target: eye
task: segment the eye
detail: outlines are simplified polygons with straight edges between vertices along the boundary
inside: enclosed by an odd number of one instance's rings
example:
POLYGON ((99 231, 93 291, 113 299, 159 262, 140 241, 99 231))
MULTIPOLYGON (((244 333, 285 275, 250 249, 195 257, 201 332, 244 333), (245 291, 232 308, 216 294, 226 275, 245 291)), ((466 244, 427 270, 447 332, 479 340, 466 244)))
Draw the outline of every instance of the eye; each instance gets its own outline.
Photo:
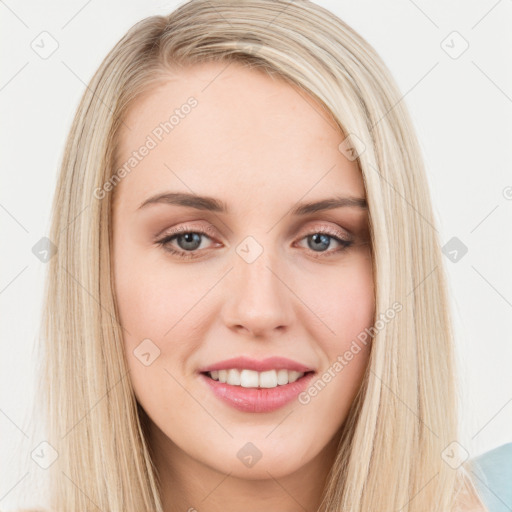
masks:
POLYGON ((346 239, 337 233, 333 233, 330 229, 324 228, 320 228, 303 237, 302 240, 306 239, 308 248, 314 253, 312 257, 319 258, 325 258, 339 253, 349 248, 353 243, 353 241, 346 239), (340 246, 337 250, 326 251, 332 244, 332 239, 340 246))
MULTIPOLYGON (((187 259, 193 259, 201 256, 200 249, 205 249, 201 246, 204 238, 211 239, 202 229, 185 231, 181 230, 175 234, 171 233, 155 243, 164 248, 164 250, 180 258, 187 259), (176 240, 178 248, 170 244, 176 240)), ((308 248, 315 258, 323 258, 337 254, 349 248, 354 241, 343 238, 341 234, 335 233, 327 228, 321 228, 311 232, 299 240, 307 240, 308 248), (332 244, 332 239, 340 246, 337 250, 326 251, 332 244)))
POLYGON ((205 232, 199 229, 200 230, 181 231, 177 234, 170 234, 155 243, 160 246, 173 255, 186 259, 192 259, 200 256, 197 252, 201 246, 202 238, 206 238, 211 239, 205 232), (172 247, 170 243, 176 239, 179 246, 178 250, 172 247))

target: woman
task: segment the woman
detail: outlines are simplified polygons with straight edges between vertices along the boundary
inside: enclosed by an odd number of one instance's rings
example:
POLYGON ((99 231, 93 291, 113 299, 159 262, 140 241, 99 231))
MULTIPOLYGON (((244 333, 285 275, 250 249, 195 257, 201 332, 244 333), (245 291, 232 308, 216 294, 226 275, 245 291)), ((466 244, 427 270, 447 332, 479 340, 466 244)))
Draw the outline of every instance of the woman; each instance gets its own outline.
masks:
POLYGON ((43 329, 44 370, 40 386, 49 419, 49 442, 59 455, 52 466, 51 510, 163 511, 270 510, 430 511, 485 510, 457 435, 458 416, 452 332, 442 262, 421 155, 408 114, 397 87, 375 50, 346 24, 321 7, 306 1, 249 0, 241 2, 192 0, 167 16, 154 16, 136 24, 106 57, 84 94, 69 135, 55 197, 50 238, 60 250, 50 262, 43 329))

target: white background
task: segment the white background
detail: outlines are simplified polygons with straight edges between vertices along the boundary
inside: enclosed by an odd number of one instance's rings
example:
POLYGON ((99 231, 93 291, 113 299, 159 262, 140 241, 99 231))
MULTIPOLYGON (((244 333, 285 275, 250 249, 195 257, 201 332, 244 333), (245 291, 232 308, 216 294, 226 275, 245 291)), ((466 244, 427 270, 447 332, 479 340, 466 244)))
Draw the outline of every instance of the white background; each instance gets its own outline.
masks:
MULTIPOLYGON (((462 442, 472 457, 512 440, 512 158, 510 153, 512 129, 511 0, 454 1, 396 0, 381 2, 374 0, 322 0, 317 3, 331 10, 353 27, 379 52, 399 85, 412 115, 424 154, 442 245, 456 235, 470 249, 457 264, 444 258, 448 272, 462 382, 462 442), (441 42, 455 30, 470 44, 466 51, 455 59, 446 54, 441 42)), ((172 1, 125 2, 120 0, 24 1, 6 0, 0 2, 1 73, 0 80, 2 183, 0 190, 0 217, 3 247, 0 280, 1 326, 0 389, 0 510, 37 504, 35 483, 42 471, 30 458, 30 451, 44 439, 30 436, 34 365, 32 350, 37 338, 45 266, 30 251, 35 243, 48 233, 50 206, 66 136, 83 89, 109 50, 136 21, 154 14, 167 14, 179 3, 172 1), (42 59, 30 46, 46 30, 58 43, 58 48, 48 59, 42 59)), ((444 44, 460 48, 460 42, 451 35, 444 44)))

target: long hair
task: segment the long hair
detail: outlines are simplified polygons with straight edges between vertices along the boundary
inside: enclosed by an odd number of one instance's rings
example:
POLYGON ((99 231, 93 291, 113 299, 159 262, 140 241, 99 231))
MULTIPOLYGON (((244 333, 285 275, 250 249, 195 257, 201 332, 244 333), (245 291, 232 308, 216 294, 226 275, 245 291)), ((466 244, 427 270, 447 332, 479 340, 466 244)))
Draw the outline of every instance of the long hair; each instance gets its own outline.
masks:
POLYGON ((329 11, 307 0, 189 0, 167 16, 151 16, 135 24, 107 55, 84 92, 67 139, 52 208, 50 239, 58 248, 48 265, 40 343, 41 374, 38 392, 48 427, 47 441, 59 455, 50 468, 50 510, 100 510, 120 512, 163 511, 159 496, 159 481, 147 439, 147 417, 133 394, 123 348, 123 329, 120 325, 113 284, 111 213, 114 194, 102 187, 116 176, 118 135, 128 108, 136 97, 167 78, 169 71, 207 61, 236 62, 298 86, 326 108, 347 140, 346 154, 357 163, 364 182, 368 203, 377 315, 398 301, 403 307, 398 315, 373 335, 369 362, 361 386, 345 421, 336 456, 324 490, 320 511, 442 512, 458 510, 464 496, 478 496, 465 464, 455 467, 447 463, 445 454, 458 438, 458 400, 453 334, 442 258, 422 157, 410 117, 397 85, 375 50, 355 31, 329 11))

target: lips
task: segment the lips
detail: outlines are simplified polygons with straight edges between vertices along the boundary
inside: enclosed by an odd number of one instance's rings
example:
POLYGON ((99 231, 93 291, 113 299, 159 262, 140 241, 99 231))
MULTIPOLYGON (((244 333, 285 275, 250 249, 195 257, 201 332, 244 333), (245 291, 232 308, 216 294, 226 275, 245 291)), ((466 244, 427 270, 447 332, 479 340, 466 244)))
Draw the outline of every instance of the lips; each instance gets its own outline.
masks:
POLYGON ((260 361, 242 356, 222 361, 199 369, 200 378, 220 401, 242 412, 257 413, 272 412, 292 402, 307 386, 316 372, 314 368, 285 357, 271 357, 260 361), (285 370, 298 372, 304 374, 295 381, 290 383, 273 387, 247 387, 220 382, 211 378, 210 372, 215 372, 220 370, 248 370, 254 372, 267 372, 271 370, 285 370))
POLYGON ((316 370, 314 368, 284 357, 271 357, 260 361, 242 356, 222 361, 199 369, 198 372, 203 373, 219 370, 238 369, 246 369, 261 372, 271 370, 277 370, 281 369, 292 370, 303 373, 312 372, 316 370))
POLYGON ((294 401, 307 387, 310 383, 314 375, 314 372, 309 372, 295 382, 269 389, 263 388, 246 388, 218 382, 203 374, 200 375, 200 379, 213 393, 221 402, 239 411, 246 413, 270 413, 288 405, 294 401))

